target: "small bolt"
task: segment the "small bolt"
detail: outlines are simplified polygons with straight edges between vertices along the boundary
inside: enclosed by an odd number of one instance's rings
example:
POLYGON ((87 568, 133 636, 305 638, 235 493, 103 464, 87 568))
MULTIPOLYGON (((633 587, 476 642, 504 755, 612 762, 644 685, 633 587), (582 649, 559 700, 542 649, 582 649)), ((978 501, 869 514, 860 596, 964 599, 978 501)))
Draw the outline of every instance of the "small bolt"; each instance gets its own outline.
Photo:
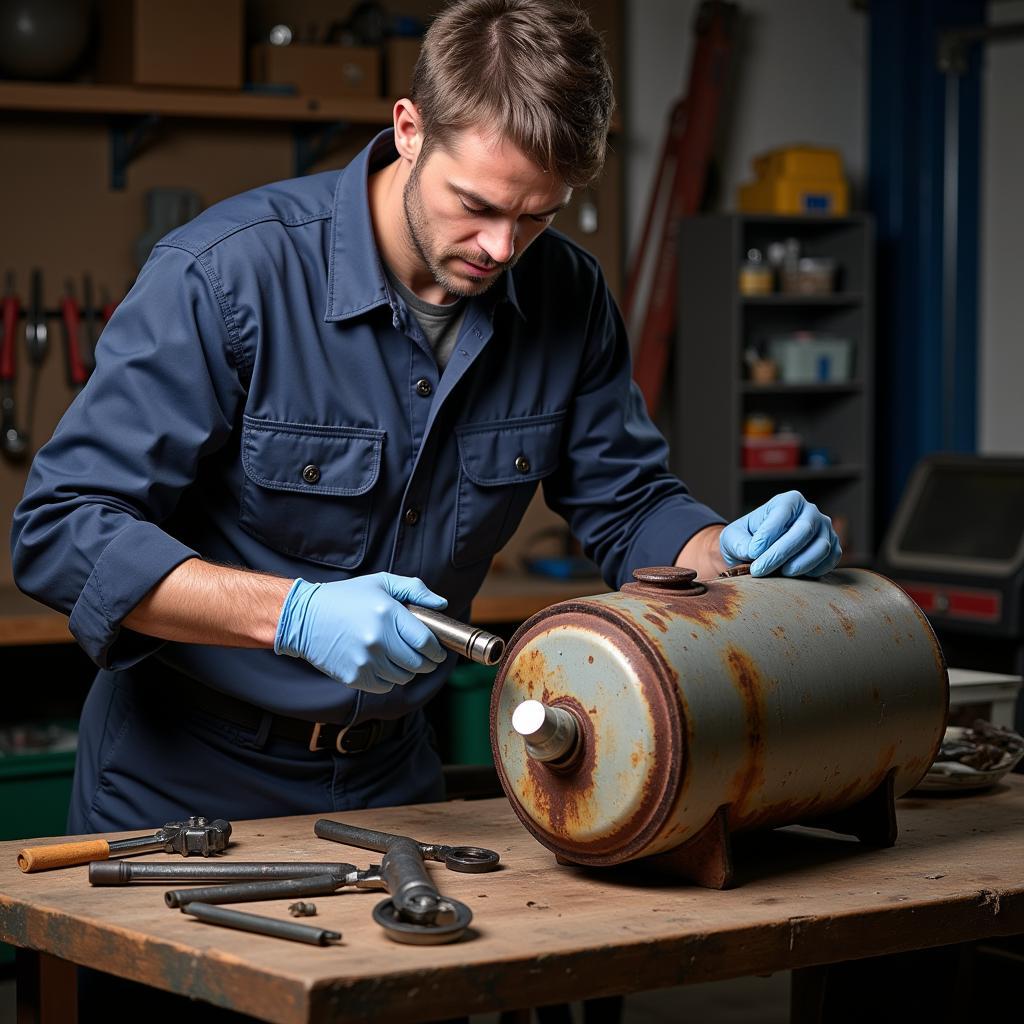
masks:
POLYGON ((314 916, 318 913, 315 903, 301 902, 296 902, 288 906, 289 913, 294 917, 303 917, 314 916))

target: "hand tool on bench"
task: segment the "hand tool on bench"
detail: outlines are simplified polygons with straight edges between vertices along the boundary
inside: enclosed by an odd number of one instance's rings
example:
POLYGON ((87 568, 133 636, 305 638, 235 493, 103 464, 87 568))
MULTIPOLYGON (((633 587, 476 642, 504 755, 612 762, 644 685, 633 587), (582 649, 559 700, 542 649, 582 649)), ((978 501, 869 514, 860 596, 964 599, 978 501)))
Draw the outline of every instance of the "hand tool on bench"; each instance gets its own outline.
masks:
POLYGON ((501 637, 460 621, 437 611, 413 604, 406 604, 406 608, 433 632, 442 646, 459 654, 474 662, 488 666, 496 665, 501 659, 506 645, 501 637))
POLYGON ((319 874, 302 877, 282 878, 171 890, 163 896, 168 907, 181 907, 194 902, 217 904, 257 902, 279 899, 294 899, 300 897, 330 895, 347 886, 366 889, 381 890, 386 888, 380 865, 371 865, 367 870, 359 870, 351 865, 341 865, 346 871, 333 873, 328 870, 329 864, 319 874))
POLYGON ((291 921, 282 921, 263 916, 202 903, 191 903, 181 908, 182 912, 205 922, 244 931, 297 941, 313 945, 325 946, 342 939, 341 933, 291 921))
POLYGON ((445 847, 420 843, 408 837, 368 830, 327 819, 319 819, 313 828, 317 836, 361 848, 384 851, 381 872, 391 898, 378 903, 373 912, 374 919, 393 940, 406 943, 430 944, 454 941, 462 936, 472 919, 472 912, 465 904, 441 895, 431 880, 424 863, 424 857, 441 861, 454 870, 476 872, 490 870, 498 864, 498 853, 473 847, 445 847))
POLYGON ((497 852, 474 846, 435 844, 421 843, 409 837, 400 836, 350 825, 329 819, 319 819, 314 826, 314 832, 318 837, 363 849, 386 853, 394 842, 401 840, 413 843, 425 859, 442 862, 450 870, 466 873, 478 873, 495 870, 499 864, 500 856, 497 852))
POLYGON ((105 860, 113 856, 125 856, 159 851, 187 856, 197 854, 206 857, 223 851, 228 846, 231 833, 231 824, 223 819, 209 820, 204 817, 192 816, 185 821, 168 823, 151 835, 109 842, 101 839, 26 848, 20 851, 17 857, 18 867, 26 873, 105 860))
POLYGON ((135 883, 158 882, 249 882, 312 877, 327 874, 343 876, 356 870, 354 865, 346 863, 304 862, 245 862, 219 859, 215 861, 201 861, 142 863, 123 860, 101 861, 89 863, 89 881, 94 886, 123 886, 135 883))
POLYGON ((14 290, 14 273, 8 272, 6 280, 6 290, 0 306, 0 405, 0 445, 5 456, 12 461, 22 461, 28 449, 28 441, 25 432, 17 427, 15 389, 17 340, 20 305, 14 290))

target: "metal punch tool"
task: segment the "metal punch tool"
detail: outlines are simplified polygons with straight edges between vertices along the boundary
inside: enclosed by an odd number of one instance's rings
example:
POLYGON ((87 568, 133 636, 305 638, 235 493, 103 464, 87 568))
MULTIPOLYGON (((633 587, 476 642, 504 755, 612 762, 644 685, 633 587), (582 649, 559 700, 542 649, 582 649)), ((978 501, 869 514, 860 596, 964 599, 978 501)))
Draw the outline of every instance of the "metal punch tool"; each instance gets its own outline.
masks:
POLYGON ((279 878, 170 890, 163 896, 168 907, 184 907, 192 903, 219 904, 256 902, 280 899, 294 899, 311 896, 331 895, 346 887, 379 890, 387 888, 380 865, 373 865, 366 870, 359 870, 351 865, 340 865, 348 870, 332 873, 331 866, 324 864, 321 873, 303 877, 279 878))

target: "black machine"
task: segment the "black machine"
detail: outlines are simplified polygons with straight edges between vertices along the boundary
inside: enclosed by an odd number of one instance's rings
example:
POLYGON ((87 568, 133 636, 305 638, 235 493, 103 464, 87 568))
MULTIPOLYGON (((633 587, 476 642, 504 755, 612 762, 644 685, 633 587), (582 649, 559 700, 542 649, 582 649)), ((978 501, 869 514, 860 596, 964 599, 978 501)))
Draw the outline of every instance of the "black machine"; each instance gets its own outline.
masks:
MULTIPOLYGON (((880 570, 903 587, 929 617, 950 664, 981 670, 1024 674, 1024 458, 947 454, 927 456, 915 468, 880 551, 880 570)), ((1024 708, 1019 702, 1015 721, 1019 732, 1024 725, 1024 708)))

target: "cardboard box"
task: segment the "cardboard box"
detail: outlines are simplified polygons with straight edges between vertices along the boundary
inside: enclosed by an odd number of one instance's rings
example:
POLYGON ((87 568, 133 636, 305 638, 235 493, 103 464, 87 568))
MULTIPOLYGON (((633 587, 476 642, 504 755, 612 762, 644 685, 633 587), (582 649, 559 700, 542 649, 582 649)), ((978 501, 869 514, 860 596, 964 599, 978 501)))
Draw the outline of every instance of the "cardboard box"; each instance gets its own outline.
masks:
POLYGON ((411 90, 413 72, 421 47, 421 39, 411 37, 393 37, 387 40, 385 53, 386 61, 386 96, 393 99, 408 97, 411 90))
POLYGON ((254 81, 293 86, 302 95, 322 97, 351 97, 376 98, 381 95, 381 53, 377 48, 330 45, 311 45, 295 44, 284 46, 261 44, 253 48, 251 70, 254 81))
POLYGON ((244 0, 177 0, 172 4, 162 0, 102 0, 100 7, 96 76, 100 82, 151 86, 240 89, 243 84, 244 30, 244 0))

